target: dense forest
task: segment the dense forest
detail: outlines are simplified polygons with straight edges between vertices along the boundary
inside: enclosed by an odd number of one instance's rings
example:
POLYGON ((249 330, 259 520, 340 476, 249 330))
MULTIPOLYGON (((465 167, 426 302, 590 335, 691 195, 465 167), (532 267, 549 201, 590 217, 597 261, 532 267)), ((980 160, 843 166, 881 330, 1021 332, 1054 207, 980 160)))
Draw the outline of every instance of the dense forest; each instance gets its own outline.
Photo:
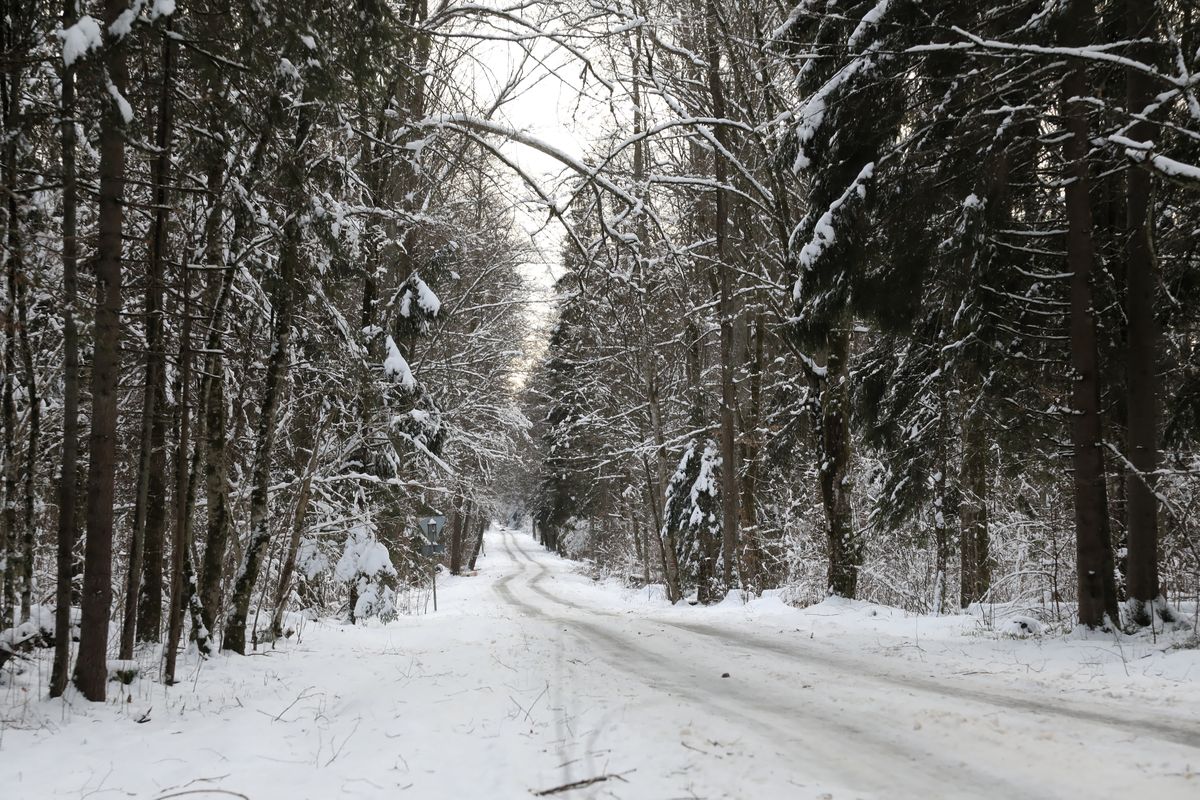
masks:
POLYGON ((5 558, 3 612, 11 640, 57 631, 52 695, 63 692, 70 674, 87 698, 104 698, 107 662, 129 660, 139 642, 165 642, 162 680, 172 682, 181 644, 241 653, 283 633, 284 608, 348 604, 349 615, 388 617, 402 610, 401 582, 428 574, 410 533, 415 513, 451 513, 459 541, 478 536, 490 498, 483 491, 525 427, 510 390, 527 330, 519 265, 524 254, 481 148, 434 132, 433 116, 450 108, 487 117, 490 102, 431 74, 452 75, 467 50, 437 32, 456 28, 459 11, 365 3, 345 14, 325 14, 320 4, 113 2, 55 7, 21 0, 5 7, 5 150, 4 509, 0 539, 5 558), (78 631, 78 656, 71 666, 72 631, 78 631))
POLYGON ((1200 593, 1198 415, 1200 105, 1197 101, 1200 12, 1191 2, 803 2, 781 14, 775 3, 646 3, 612 12, 605 53, 612 89, 627 107, 590 159, 595 176, 573 196, 558 321, 526 394, 542 476, 525 493, 545 543, 702 602, 786 586, 793 602, 812 603, 831 592, 935 614, 979 602, 1020 602, 1092 627, 1174 622, 1171 603, 1200 593))
POLYGON ((444 0, 264 3, 253 0, 3 0, 2 26, 3 346, 0 473, 0 664, 54 648, 48 692, 104 700, 110 672, 131 669, 137 652, 162 653, 158 680, 175 683, 180 655, 246 654, 289 634, 289 612, 387 619, 419 607, 434 560, 456 574, 472 568, 491 518, 529 524, 546 546, 635 585, 661 584, 669 600, 707 604, 778 588, 796 605, 838 594, 936 615, 979 604, 1017 603, 1061 624, 1120 629, 1183 624, 1180 603, 1200 600, 1200 14, 1191 0, 1006 0, 1002 2, 659 0, 475 4, 444 0), (531 134, 505 111, 540 80, 560 80, 578 94, 589 152, 572 154, 531 134), (551 311, 534 301, 528 267, 538 261, 520 218, 530 209, 562 233, 551 311), (448 518, 446 553, 421 547, 415 521, 431 514, 448 518), (563 167, 552 186, 512 153, 534 149, 563 167), (516 52, 496 69, 482 47, 516 52))

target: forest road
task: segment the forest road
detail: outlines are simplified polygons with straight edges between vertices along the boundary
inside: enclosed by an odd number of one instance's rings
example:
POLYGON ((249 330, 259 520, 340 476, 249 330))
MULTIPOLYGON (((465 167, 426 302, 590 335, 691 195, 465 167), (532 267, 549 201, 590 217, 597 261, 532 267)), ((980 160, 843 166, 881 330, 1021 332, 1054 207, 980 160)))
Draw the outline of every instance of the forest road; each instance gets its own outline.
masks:
POLYGON ((938 674, 937 665, 870 652, 849 652, 837 645, 756 624, 753 631, 689 620, 685 610, 642 611, 604 606, 568 578, 570 568, 523 533, 502 530, 496 539, 513 565, 495 584, 496 593, 533 636, 553 637, 556 658, 548 683, 552 705, 567 719, 586 713, 596 698, 585 689, 600 680, 627 703, 608 714, 583 743, 567 724, 559 728, 564 784, 578 778, 581 757, 593 758, 592 773, 621 776, 596 785, 594 797, 1043 798, 1103 797, 1194 798, 1200 795, 1200 721, 1194 715, 1161 719, 1105 695, 1067 697, 1038 687, 1022 688, 976 676, 938 674), (621 755, 638 752, 638 772, 621 774, 621 755))

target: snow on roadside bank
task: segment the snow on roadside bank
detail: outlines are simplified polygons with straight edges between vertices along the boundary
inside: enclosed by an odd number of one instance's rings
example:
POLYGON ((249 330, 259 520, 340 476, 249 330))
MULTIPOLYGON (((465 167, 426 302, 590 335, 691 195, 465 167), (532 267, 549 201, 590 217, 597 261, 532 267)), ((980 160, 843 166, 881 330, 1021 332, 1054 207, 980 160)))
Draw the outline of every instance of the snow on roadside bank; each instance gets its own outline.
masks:
POLYGON ((220 791, 209 795, 267 800, 326 800, 330 798, 470 798, 488 785, 488 797, 527 797, 530 788, 558 784, 559 772, 541 767, 545 750, 531 730, 540 718, 526 709, 544 710, 546 679, 541 666, 549 655, 529 646, 518 623, 498 613, 493 584, 506 565, 482 561, 481 576, 439 579, 439 613, 351 627, 331 620, 306 623, 295 638, 247 657, 219 655, 204 663, 181 659, 181 684, 166 688, 152 678, 154 654, 140 654, 151 667, 126 688, 110 683, 110 700, 94 705, 71 693, 61 700, 46 700, 49 662, 26 663, 24 675, 7 674, 0 691, 0 798, 47 800, 56 797, 134 797, 151 800, 179 792, 220 791))
MULTIPOLYGON (((1132 635, 1076 630, 1066 634, 1042 634, 1038 621, 1011 609, 985 607, 970 614, 920 615, 892 607, 834 597, 803 609, 786 604, 777 590, 769 590, 745 603, 736 592, 714 606, 670 605, 662 586, 631 588, 614 579, 597 581, 587 576, 587 565, 543 553, 534 556, 538 562, 564 561, 564 568, 554 568, 547 577, 546 587, 564 599, 617 613, 640 614, 671 621, 693 621, 795 641, 806 640, 842 654, 919 662, 935 673, 962 676, 984 676, 1017 686, 1038 686, 1052 692, 1075 693, 1085 691, 1188 711, 1200 721, 1200 642, 1191 630, 1147 632, 1132 635)), ((1179 609, 1188 620, 1195 615, 1195 607, 1179 609)))

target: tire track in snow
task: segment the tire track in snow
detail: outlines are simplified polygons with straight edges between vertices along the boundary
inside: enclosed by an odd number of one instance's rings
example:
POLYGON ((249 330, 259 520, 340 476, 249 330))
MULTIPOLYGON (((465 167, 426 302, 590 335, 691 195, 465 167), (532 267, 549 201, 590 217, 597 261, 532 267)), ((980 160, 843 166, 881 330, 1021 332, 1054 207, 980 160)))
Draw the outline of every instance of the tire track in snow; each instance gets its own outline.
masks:
MULTIPOLYGON (((736 644, 742 647, 766 652, 800 662, 809 662, 862 679, 943 697, 949 697, 972 703, 991 705, 1004 710, 1019 709, 1036 715, 1064 718, 1127 733, 1138 732, 1154 738, 1195 749, 1200 749, 1200 724, 1191 724, 1183 720, 1165 720, 1116 715, 1070 703, 1054 706, 1047 703, 1065 703, 1059 698, 1036 698, 986 689, 942 683, 920 675, 882 673, 866 662, 828 652, 806 650, 728 627, 694 622, 677 621, 648 616, 647 620, 676 629, 700 635, 727 645, 736 644)), ((553 594, 537 584, 549 574, 549 569, 524 551, 517 548, 530 562, 539 568, 540 573, 530 584, 531 589, 548 600, 569 609, 619 618, 621 616, 599 610, 585 609, 553 594)))
MULTIPOLYGON (((563 686, 569 685, 564 662, 564 649, 557 646, 554 650, 554 682, 549 685, 550 697, 549 708, 557 713, 554 720, 556 751, 561 763, 560 783, 564 785, 580 778, 572 772, 571 765, 580 762, 568 750, 568 744, 575 736, 575 732, 569 729, 568 719, 578 715, 574 709, 570 709, 561 692, 563 686)), ((526 617, 543 622, 547 621, 545 617, 517 599, 508 587, 510 582, 525 572, 524 568, 507 545, 507 541, 502 541, 502 545, 510 560, 519 569, 507 573, 494 583, 493 589, 506 603, 526 617)), ((606 712, 597 723, 583 749, 585 765, 594 767, 595 742, 612 712, 606 712)), ((589 775, 600 773, 593 771, 589 775)))
MULTIPOLYGON (((711 714, 724 723, 734 722, 750 737, 763 740, 768 747, 784 741, 801 749, 778 753, 781 759, 794 760, 797 752, 809 755, 807 767, 819 774, 833 770, 841 781, 852 781, 857 789, 867 788, 883 797, 910 796, 952 796, 956 798, 1047 798, 1036 785, 1016 786, 997 774, 985 773, 930 749, 919 749, 845 718, 835 709, 818 708, 814 705, 789 706, 782 697, 771 698, 739 682, 693 675, 693 683, 670 681, 670 676, 684 674, 696 665, 679 661, 686 653, 673 657, 659 654, 637 643, 637 638, 610 631, 578 617, 579 612, 611 619, 629 619, 621 615, 576 606, 542 589, 537 583, 549 575, 548 568, 516 545, 516 552, 539 571, 525 586, 554 604, 577 613, 570 617, 557 616, 516 597, 508 584, 527 573, 524 567, 496 582, 496 592, 508 603, 534 618, 573 634, 588 648, 597 652, 596 642, 603 643, 612 658, 604 660, 649 688, 685 700, 696 712, 711 714), (796 728, 798 720, 808 723, 803 731, 796 728), (879 758, 870 758, 865 751, 874 750, 879 758)), ((509 531, 502 531, 502 547, 515 564, 519 564, 509 531)))

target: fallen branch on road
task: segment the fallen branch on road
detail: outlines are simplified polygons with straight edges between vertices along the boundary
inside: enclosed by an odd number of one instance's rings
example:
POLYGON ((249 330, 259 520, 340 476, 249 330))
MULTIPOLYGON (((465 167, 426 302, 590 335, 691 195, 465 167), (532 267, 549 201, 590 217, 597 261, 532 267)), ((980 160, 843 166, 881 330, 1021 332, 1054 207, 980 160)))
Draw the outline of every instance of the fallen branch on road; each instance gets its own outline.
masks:
POLYGON ((629 772, 618 774, 606 774, 568 783, 548 789, 533 792, 533 796, 547 796, 586 787, 599 783, 615 779, 623 782, 627 782, 623 776, 635 770, 630 770, 629 772))

